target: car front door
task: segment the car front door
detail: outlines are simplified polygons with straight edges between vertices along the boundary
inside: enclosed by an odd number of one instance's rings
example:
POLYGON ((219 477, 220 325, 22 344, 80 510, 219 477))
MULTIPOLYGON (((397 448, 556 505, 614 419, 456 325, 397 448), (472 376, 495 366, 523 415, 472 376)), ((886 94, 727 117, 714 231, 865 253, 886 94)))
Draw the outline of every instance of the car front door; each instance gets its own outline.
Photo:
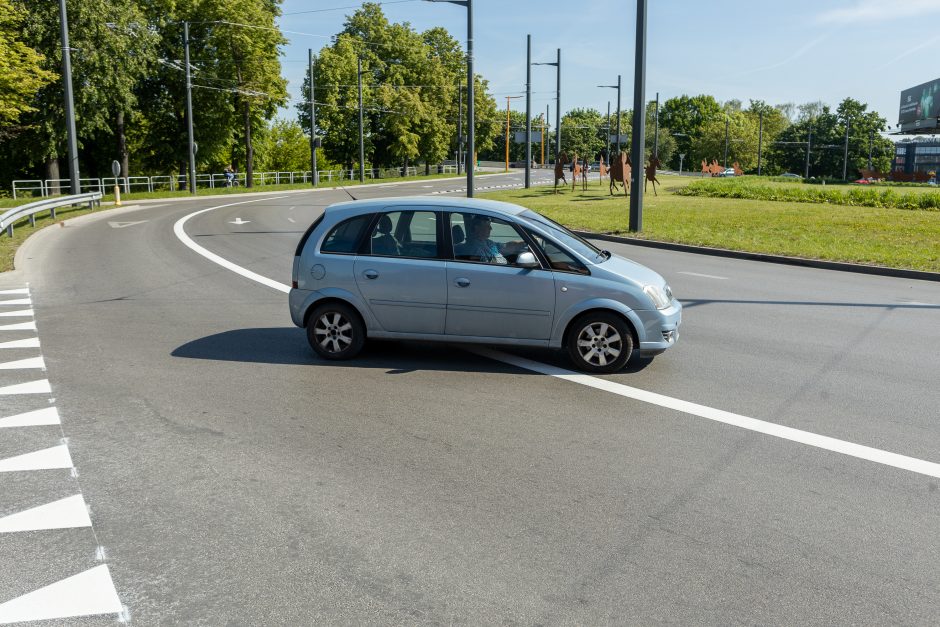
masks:
POLYGON ((457 336, 546 340, 550 338, 555 305, 555 287, 552 271, 545 269, 522 268, 513 265, 518 254, 530 250, 520 232, 509 222, 495 218, 488 218, 489 228, 481 224, 483 216, 471 213, 454 212, 448 215, 454 259, 447 262, 447 304, 445 334, 457 336))
POLYGON ((414 209, 380 213, 371 227, 371 231, 356 261, 354 270, 357 286, 379 324, 388 332, 439 334, 444 332, 447 293, 445 261, 440 257, 439 226, 440 213, 433 211, 414 209))

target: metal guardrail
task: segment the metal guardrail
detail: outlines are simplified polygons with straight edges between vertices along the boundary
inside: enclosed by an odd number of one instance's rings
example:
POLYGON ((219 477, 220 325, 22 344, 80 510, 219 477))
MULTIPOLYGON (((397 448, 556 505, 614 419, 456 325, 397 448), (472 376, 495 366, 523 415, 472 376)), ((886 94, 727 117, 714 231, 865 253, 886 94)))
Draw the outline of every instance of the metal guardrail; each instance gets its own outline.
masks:
POLYGON ((99 206, 102 196, 101 192, 92 192, 83 194, 56 197, 38 201, 11 208, 0 216, 0 230, 6 230, 8 236, 13 237, 13 223, 28 217, 31 225, 35 225, 35 217, 38 212, 49 210, 52 218, 56 217, 55 211, 57 208, 79 204, 88 203, 89 207, 99 206))
MULTIPOLYGON (((82 188, 108 194, 117 184, 121 187, 124 194, 135 192, 173 191, 186 189, 188 175, 176 175, 125 177, 112 177, 81 179, 82 188)), ((60 190, 68 190, 70 179, 48 179, 46 180, 13 180, 13 199, 26 194, 42 197, 56 196, 60 190)), ((300 171, 282 172, 255 172, 253 176, 253 185, 258 186, 307 183, 311 181, 311 171, 300 171)), ((347 170, 318 170, 318 180, 327 183, 358 180, 358 169, 347 170)), ((196 188, 213 188, 229 186, 224 174, 196 174, 196 188)), ((402 168, 374 169, 370 168, 365 170, 366 179, 399 178, 402 174, 402 168)), ((430 171, 438 173, 456 173, 456 167, 444 164, 432 166, 430 171)), ((236 174, 234 185, 241 187, 246 186, 246 175, 240 172, 236 174)), ((406 176, 418 176, 420 168, 415 166, 408 166, 406 176)))

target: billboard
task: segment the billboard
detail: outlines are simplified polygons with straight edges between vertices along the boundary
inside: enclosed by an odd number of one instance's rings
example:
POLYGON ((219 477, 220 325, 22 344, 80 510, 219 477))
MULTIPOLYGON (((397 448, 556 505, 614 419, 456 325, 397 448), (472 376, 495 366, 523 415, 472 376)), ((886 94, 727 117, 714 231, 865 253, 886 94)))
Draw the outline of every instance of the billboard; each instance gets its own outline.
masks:
POLYGON ((940 117, 940 78, 902 91, 899 113, 899 122, 903 125, 914 123, 920 120, 935 119, 940 117))

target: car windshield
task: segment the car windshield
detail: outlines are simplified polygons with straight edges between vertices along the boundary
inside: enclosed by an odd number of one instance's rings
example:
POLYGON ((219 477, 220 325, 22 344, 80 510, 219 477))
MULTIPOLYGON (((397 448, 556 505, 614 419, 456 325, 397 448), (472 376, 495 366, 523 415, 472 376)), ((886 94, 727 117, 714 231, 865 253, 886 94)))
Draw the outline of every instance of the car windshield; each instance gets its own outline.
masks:
POLYGON ((596 262, 603 261, 610 257, 610 253, 603 251, 559 224, 531 210, 526 210, 520 215, 526 219, 536 223, 548 231, 554 238, 580 255, 596 262))

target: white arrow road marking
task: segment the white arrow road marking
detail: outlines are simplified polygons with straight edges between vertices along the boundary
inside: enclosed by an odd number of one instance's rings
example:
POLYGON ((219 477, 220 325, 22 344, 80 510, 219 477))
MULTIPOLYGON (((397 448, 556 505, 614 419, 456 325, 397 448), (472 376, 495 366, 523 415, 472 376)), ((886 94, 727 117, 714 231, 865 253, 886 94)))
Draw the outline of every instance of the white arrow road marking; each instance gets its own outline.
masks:
POLYGON ((26 310, 8 311, 0 311, 0 317, 31 317, 34 315, 34 311, 31 309, 24 309, 26 310))
POLYGON ((144 223, 150 220, 143 220, 141 221, 129 221, 125 222, 115 221, 109 221, 108 224, 113 228, 119 229, 144 223))
POLYGON ((693 272, 689 272, 681 271, 677 273, 692 276, 722 280, 726 280, 729 278, 727 277, 718 276, 714 275, 704 274, 693 272))
POLYGON ((0 370, 34 369, 45 369, 45 365, 42 356, 38 357, 8 362, 4 362, 0 363, 0 370))
POLYGON ((18 472, 23 471, 72 468, 73 464, 67 446, 63 444, 57 446, 0 460, 0 472, 18 472))
POLYGON ((0 306, 17 305, 32 305, 31 301, 28 297, 24 299, 18 299, 0 300, 0 306))
POLYGON ((19 414, 0 419, 0 428, 56 425, 61 423, 59 415, 55 406, 19 414))
POLYGON ((37 330, 34 320, 30 322, 16 323, 5 325, 0 325, 0 331, 32 330, 33 331, 37 330))
POLYGON ((24 295, 29 293, 28 288, 18 288, 12 289, 0 290, 0 295, 24 295))
POLYGON ((8 601, 0 605, 0 625, 23 621, 33 621, 106 614, 119 614, 123 609, 107 565, 101 565, 8 601))
POLYGON ((249 223, 252 222, 247 220, 243 220, 239 217, 235 217, 237 218, 235 220, 230 222, 231 224, 240 225, 249 223))
POLYGON ((31 382, 0 387, 0 396, 5 395, 32 394, 47 393, 51 393, 51 388, 48 380, 44 379, 31 382))
POLYGON ((28 338, 28 339, 9 341, 0 343, 0 349, 9 348, 9 349, 18 348, 40 348, 39 338, 28 338))
POLYGON ((296 223, 296 221, 292 218, 288 218, 288 221, 292 223, 296 223))
MULTIPOLYGON (((940 464, 885 451, 767 422, 624 385, 489 349, 473 348, 471 352, 524 369, 670 409, 779 438, 929 476, 940 478, 940 464)), ((290 287, 241 267, 196 245, 184 232, 183 226, 188 219, 197 215, 230 205, 222 205, 201 210, 180 219, 174 226, 177 237, 193 250, 220 265, 250 279, 282 292, 290 292, 290 287)))
POLYGON ((92 524, 88 513, 88 509, 81 494, 77 494, 54 502, 35 507, 0 518, 0 533, 7 533, 71 528, 88 527, 92 524))

